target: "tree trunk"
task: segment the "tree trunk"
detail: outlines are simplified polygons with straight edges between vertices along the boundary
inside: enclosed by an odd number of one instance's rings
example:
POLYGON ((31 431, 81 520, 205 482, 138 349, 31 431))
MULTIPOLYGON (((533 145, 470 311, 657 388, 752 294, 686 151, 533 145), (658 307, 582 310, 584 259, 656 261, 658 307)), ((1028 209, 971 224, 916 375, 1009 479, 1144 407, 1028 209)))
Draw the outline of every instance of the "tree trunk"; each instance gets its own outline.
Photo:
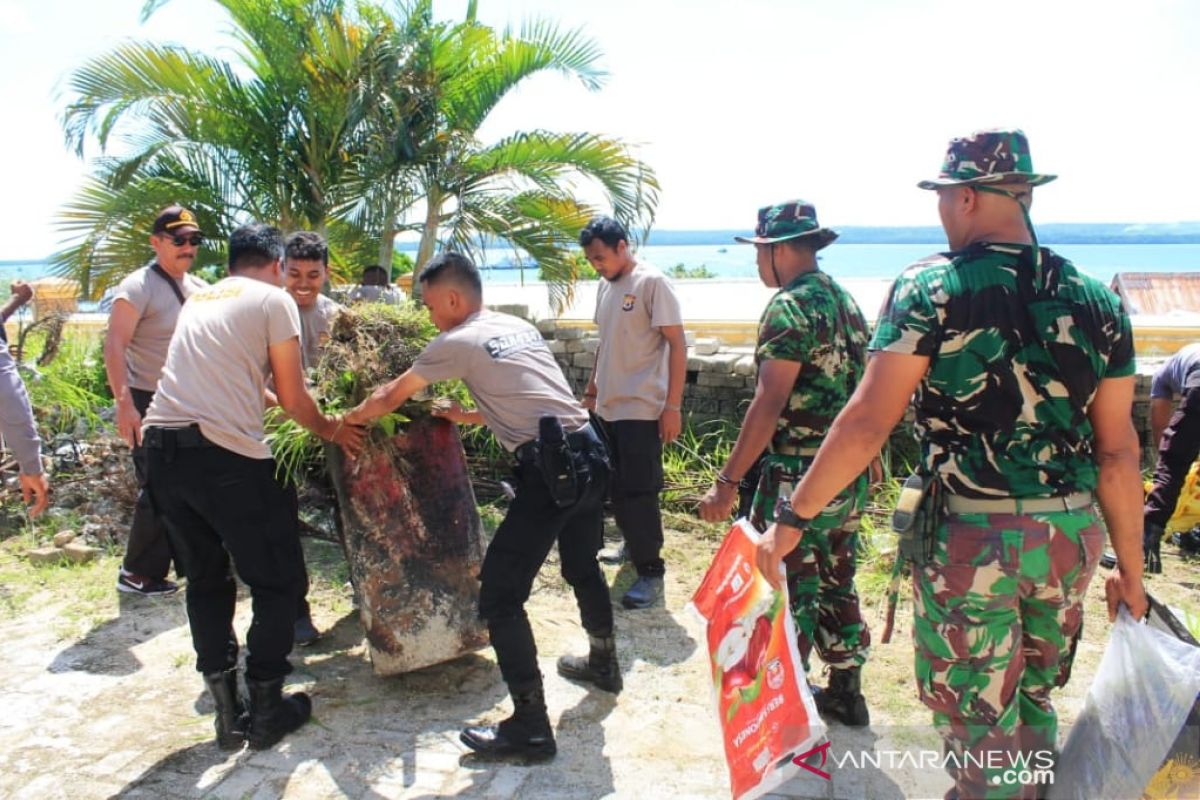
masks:
POLYGON ((389 283, 392 268, 394 245, 394 240, 396 233, 395 223, 389 215, 388 222, 385 223, 380 242, 378 262, 389 273, 389 283))
MULTIPOLYGON (((440 215, 441 197, 436 191, 431 191, 427 199, 426 217, 418 250, 414 271, 418 274, 427 262, 433 257, 438 235, 438 224, 440 215)), ((419 301, 421 294, 420 281, 415 277, 412 289, 413 299, 419 301)))

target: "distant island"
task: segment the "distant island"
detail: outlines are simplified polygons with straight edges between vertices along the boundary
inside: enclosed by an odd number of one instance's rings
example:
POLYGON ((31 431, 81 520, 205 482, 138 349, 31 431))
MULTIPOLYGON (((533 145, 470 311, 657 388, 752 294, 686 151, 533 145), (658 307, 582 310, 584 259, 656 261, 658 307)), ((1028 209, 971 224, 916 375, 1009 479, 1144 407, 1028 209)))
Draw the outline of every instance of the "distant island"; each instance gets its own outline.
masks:
MULTIPOLYGON (((1109 223, 1054 223, 1037 225, 1038 239, 1043 244, 1200 244, 1200 222, 1133 224, 1109 223)), ((892 227, 858 226, 831 226, 840 233, 839 242, 847 244, 914 244, 943 242, 945 238, 944 230, 935 226, 892 227)), ((746 236, 747 229, 723 230, 652 230, 646 242, 647 246, 670 246, 728 244, 735 235, 746 236)))

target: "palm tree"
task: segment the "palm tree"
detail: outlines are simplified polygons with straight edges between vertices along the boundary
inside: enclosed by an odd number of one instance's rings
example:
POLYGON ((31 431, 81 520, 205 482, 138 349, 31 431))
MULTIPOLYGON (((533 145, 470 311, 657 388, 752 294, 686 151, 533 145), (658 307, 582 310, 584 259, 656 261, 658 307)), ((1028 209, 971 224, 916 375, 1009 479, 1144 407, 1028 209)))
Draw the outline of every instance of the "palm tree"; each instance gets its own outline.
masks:
MULTIPOLYGON (((177 200, 195 208, 203 226, 220 238, 248 219, 269 221, 285 229, 309 228, 325 232, 336 220, 335 211, 350 202, 344 191, 356 173, 355 148, 385 66, 392 63, 393 32, 376 16, 368 26, 343 14, 342 0, 215 0, 230 14, 242 68, 183 48, 131 42, 90 61, 70 76, 69 87, 76 95, 62 117, 67 140, 80 155, 93 136, 105 156, 98 160, 94 176, 60 214, 60 229, 77 240, 54 258, 60 272, 75 274, 94 295, 143 261, 149 221, 157 209, 177 200), (120 155, 106 155, 114 144, 120 155)), ((149 0, 143 11, 143 20, 164 4, 165 0, 149 0)), ((208 252, 210 262, 221 254, 208 252)))
MULTIPOLYGON (((325 232, 334 246, 335 265, 363 264, 369 254, 388 265, 396 233, 408 229, 422 232, 417 264, 425 263, 439 244, 476 252, 493 238, 504 240, 539 262, 558 302, 568 295, 575 270, 570 251, 579 230, 596 211, 573 196, 578 183, 596 184, 619 219, 635 230, 649 227, 658 199, 655 175, 619 141, 592 134, 519 132, 485 146, 476 136, 480 126, 506 93, 532 74, 555 69, 595 90, 601 86, 597 46, 577 32, 562 33, 545 21, 500 34, 477 22, 473 1, 463 23, 434 23, 430 0, 397 3, 394 12, 364 1, 348 14, 344 0, 216 0, 229 15, 239 48, 240 66, 177 47, 132 42, 92 60, 70 76, 68 86, 75 95, 62 116, 67 141, 81 155, 93 137, 102 151, 91 180, 60 213, 60 228, 73 242, 54 258, 59 272, 77 277, 90 294, 97 295, 143 261, 150 219, 158 208, 179 200, 195 208, 203 227, 220 238, 248 219, 325 232)), ((149 0, 143 10, 144 20, 167 1, 149 0)), ((210 250, 205 258, 216 263, 222 254, 210 250)))
POLYGON ((433 87, 437 105, 432 128, 421 131, 415 174, 420 214, 413 224, 422 232, 416 263, 425 264, 438 244, 478 252, 491 238, 505 241, 537 263, 549 283, 553 301, 560 307, 578 276, 573 251, 578 231, 600 210, 579 200, 575 191, 580 183, 589 183, 600 190, 616 218, 632 230, 647 232, 657 205, 659 186, 653 171, 633 155, 630 148, 618 140, 590 133, 515 132, 487 145, 478 140, 478 130, 505 95, 532 75, 555 70, 594 91, 601 87, 605 75, 598 67, 599 47, 578 31, 562 32, 546 20, 524 24, 518 33, 496 31, 477 22, 475 1, 469 4, 465 22, 455 25, 427 26, 414 83, 433 87))

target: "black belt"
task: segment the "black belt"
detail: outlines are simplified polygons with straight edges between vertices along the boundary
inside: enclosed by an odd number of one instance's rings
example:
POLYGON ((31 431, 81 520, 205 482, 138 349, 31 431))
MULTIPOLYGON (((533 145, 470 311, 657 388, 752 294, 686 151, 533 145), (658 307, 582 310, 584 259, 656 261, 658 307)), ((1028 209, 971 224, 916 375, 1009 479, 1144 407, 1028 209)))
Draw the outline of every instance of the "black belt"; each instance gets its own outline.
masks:
MULTIPOLYGON (((569 448, 574 451, 588 451, 596 440, 596 436, 592 429, 590 424, 586 424, 577 431, 566 434, 566 441, 569 448)), ((525 464, 534 462, 536 458, 536 448, 537 440, 531 440, 518 446, 513 452, 518 463, 525 464)))
POLYGON ((213 443, 204 437, 198 425, 194 424, 186 427, 172 427, 150 426, 143 431, 142 446, 149 449, 196 448, 215 447, 213 443))

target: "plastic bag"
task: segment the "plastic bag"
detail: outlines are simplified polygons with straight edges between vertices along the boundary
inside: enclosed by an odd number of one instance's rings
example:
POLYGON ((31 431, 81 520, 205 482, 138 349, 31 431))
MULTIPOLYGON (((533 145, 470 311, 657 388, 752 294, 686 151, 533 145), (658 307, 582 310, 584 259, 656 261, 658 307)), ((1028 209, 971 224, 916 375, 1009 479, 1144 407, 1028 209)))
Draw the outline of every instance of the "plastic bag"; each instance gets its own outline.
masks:
POLYGON ((1180 734, 1200 692, 1200 648, 1155 625, 1140 624, 1122 607, 1086 700, 1084 710, 1073 727, 1059 758, 1049 800, 1064 798, 1125 800, 1142 797, 1146 790, 1163 788, 1150 785, 1161 780, 1157 774, 1180 734))
POLYGON ((799 657, 794 623, 788 609, 786 592, 773 590, 756 567, 755 554, 759 536, 746 520, 740 520, 730 529, 689 605, 704 620, 715 701, 735 800, 747 800, 761 796, 801 771, 792 761, 793 757, 810 753, 826 730, 817 713, 799 657))

